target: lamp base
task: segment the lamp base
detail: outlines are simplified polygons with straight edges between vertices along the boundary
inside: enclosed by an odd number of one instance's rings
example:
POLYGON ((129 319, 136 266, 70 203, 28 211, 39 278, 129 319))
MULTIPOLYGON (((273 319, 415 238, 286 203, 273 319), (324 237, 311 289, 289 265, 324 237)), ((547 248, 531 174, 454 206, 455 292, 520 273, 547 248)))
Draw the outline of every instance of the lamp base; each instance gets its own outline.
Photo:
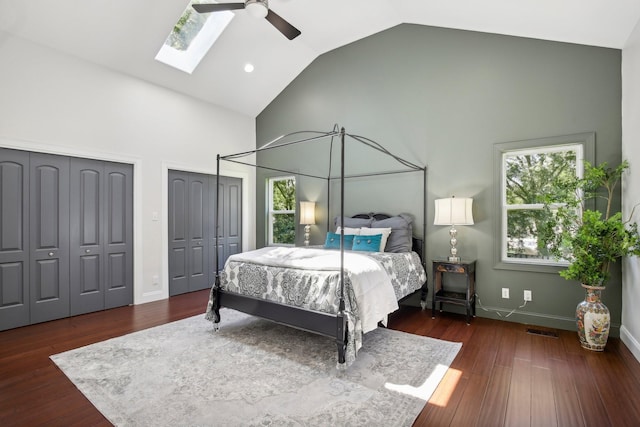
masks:
POLYGON ((462 260, 461 259, 457 254, 457 230, 454 225, 452 225, 450 231, 449 229, 450 239, 450 246, 451 244, 450 252, 450 256, 448 257, 448 261, 450 262, 454 262, 458 263, 462 260))
POLYGON ((309 246, 310 244, 310 225, 305 225, 304 230, 304 246, 309 246))

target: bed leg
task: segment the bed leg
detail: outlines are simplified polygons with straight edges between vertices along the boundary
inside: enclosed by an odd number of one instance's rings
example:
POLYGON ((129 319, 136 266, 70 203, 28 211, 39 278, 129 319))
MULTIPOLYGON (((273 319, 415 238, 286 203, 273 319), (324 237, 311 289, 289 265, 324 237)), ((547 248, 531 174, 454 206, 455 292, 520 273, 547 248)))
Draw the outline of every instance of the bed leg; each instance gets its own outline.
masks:
POLYGON ((210 298, 213 302, 212 307, 214 327, 214 330, 217 331, 219 330, 219 323, 221 319, 220 314, 220 307, 221 309, 220 299, 221 295, 220 294, 220 277, 217 273, 215 279, 215 284, 212 288, 211 293, 212 291, 212 297, 210 298))
POLYGON ((428 286, 428 280, 426 280, 421 289, 421 296, 420 301, 421 309, 424 310, 427 308, 427 304, 428 286))
POLYGON ((221 318, 220 316, 219 309, 217 308, 212 309, 213 315, 213 320, 212 324, 214 332, 218 332, 220 328, 220 322, 221 318))
POLYGON ((338 356, 338 368, 346 367, 346 351, 348 336, 348 329, 346 317, 342 311, 341 313, 337 315, 337 326, 336 341, 338 356))
POLYGON ((344 365, 346 361, 346 346, 344 342, 338 342, 337 344, 338 358, 338 364, 340 365, 344 365))

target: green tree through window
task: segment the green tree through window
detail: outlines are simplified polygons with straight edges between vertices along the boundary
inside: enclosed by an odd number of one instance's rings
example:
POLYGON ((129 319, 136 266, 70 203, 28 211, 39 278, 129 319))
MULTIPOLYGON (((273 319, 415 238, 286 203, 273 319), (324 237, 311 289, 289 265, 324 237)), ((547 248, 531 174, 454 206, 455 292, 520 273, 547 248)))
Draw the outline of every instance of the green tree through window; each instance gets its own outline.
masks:
POLYGON ((278 177, 269 179, 268 183, 269 189, 269 212, 268 219, 269 235, 268 244, 286 244, 293 245, 295 242, 295 234, 296 230, 295 223, 296 192, 295 181, 295 177, 278 177))
POLYGON ((564 187, 553 184, 576 176, 579 172, 577 160, 582 148, 580 145, 567 145, 563 146, 553 146, 506 152, 503 156, 503 217, 506 221, 505 252, 502 257, 517 258, 531 262, 555 263, 544 246, 538 244, 538 233, 549 214, 553 216, 553 212, 544 210, 545 201, 560 201, 565 199, 564 187))
POLYGON ((197 13, 190 8, 187 8, 184 13, 179 19, 175 25, 167 41, 170 46, 177 50, 186 51, 194 38, 196 37, 204 25, 207 19, 207 15, 197 13))

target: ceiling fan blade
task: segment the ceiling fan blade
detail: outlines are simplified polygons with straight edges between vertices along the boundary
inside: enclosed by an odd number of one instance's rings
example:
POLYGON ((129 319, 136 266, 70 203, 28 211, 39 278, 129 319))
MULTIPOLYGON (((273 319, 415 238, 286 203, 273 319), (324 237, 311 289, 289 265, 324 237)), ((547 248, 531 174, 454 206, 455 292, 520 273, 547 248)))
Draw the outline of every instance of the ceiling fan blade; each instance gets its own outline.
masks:
POLYGON ((199 13, 207 13, 221 11, 241 9, 245 9, 245 3, 219 3, 217 4, 192 4, 192 7, 199 13))
POLYGON ((296 28, 277 14, 270 9, 269 9, 265 19, 271 23, 275 27, 286 37, 291 41, 302 33, 296 28))

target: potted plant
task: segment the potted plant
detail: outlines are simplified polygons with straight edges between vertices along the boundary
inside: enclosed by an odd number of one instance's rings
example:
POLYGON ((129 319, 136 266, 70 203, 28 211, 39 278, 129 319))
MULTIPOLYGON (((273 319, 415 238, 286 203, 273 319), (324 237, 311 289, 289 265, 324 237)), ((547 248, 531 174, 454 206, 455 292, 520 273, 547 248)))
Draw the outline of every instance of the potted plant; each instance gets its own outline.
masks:
MULTIPOLYGON (((565 279, 578 281, 586 291, 586 299, 576 307, 576 321, 581 347, 602 352, 608 339, 610 324, 610 316, 608 308, 601 302, 601 293, 608 284, 611 265, 621 257, 635 255, 640 255, 640 237, 636 224, 630 221, 633 211, 628 219, 624 219, 621 212, 612 210, 612 200, 617 186, 625 170, 629 167, 628 162, 624 161, 617 168, 609 168, 606 162, 594 167, 586 161, 584 178, 564 178, 556 182, 564 203, 545 203, 546 219, 542 223, 538 242, 539 250, 546 250, 556 258, 568 261, 568 267, 559 273, 565 279), (585 201, 603 199, 606 203, 604 211, 585 208, 585 201)), ((551 200, 556 195, 550 195, 547 200, 551 200)))

